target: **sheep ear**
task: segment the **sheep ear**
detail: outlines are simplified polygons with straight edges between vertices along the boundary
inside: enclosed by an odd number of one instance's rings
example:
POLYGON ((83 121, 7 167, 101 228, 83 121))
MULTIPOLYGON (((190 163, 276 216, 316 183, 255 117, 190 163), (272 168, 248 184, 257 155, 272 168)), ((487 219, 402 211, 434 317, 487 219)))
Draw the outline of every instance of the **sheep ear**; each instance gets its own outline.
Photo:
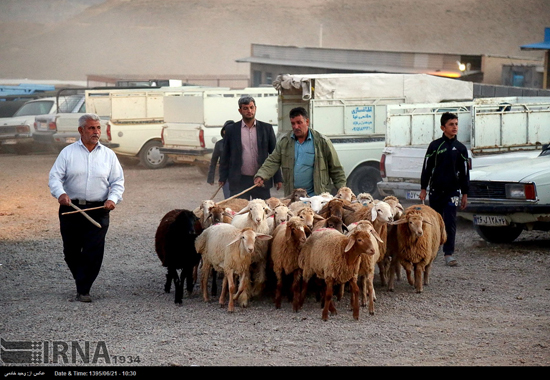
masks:
POLYGON ((287 214, 290 220, 290 217, 294 217, 295 216, 294 212, 289 210, 287 214))
POLYGON ((314 220, 324 220, 326 219, 321 216, 317 214, 314 214, 314 220))
POLYGON ((349 231, 348 227, 344 224, 342 224, 342 229, 346 231, 346 232, 350 232, 349 231))
POLYGON ((348 252, 353 246, 355 243, 355 236, 353 235, 352 234, 349 238, 348 244, 346 246, 344 250, 344 252, 348 252))
POLYGON ((371 211, 371 222, 374 222, 376 220, 377 216, 376 208, 372 208, 371 211))
POLYGON ((388 223, 388 224, 393 225, 397 225, 407 223, 407 219, 406 218, 403 218, 399 219, 393 222, 388 223))
POLYGON ((311 229, 309 227, 304 225, 304 230, 306 234, 306 237, 309 237, 312 233, 311 229))
POLYGON ((285 236, 286 240, 289 240, 291 236, 292 230, 290 227, 291 226, 287 224, 285 232, 285 236))
POLYGON ((342 207, 346 210, 350 211, 355 212, 355 209, 354 209, 348 205, 345 205, 342 207))
POLYGON ((384 243, 384 242, 381 238, 377 231, 373 228, 369 231, 376 239, 376 240, 380 242, 380 243, 384 243))
POLYGON ((242 215, 249 212, 249 208, 247 207, 244 208, 235 214, 238 215, 242 215))
POLYGON ((423 223, 431 225, 432 225, 434 224, 426 220, 423 220, 423 223))
POLYGON ((272 236, 271 235, 261 234, 257 234, 256 237, 256 239, 264 240, 268 240, 272 239, 272 236))
POLYGON ((237 242, 241 239, 242 235, 242 233, 240 233, 234 240, 227 244, 227 246, 229 246, 237 242))

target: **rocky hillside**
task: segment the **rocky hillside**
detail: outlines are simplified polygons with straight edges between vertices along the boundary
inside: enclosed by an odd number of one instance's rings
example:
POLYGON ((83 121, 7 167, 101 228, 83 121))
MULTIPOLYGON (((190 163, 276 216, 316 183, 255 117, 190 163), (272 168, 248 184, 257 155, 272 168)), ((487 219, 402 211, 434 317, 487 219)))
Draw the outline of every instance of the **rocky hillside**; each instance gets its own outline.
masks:
POLYGON ((545 27, 550 27, 550 1, 544 0, 318 0, 239 1, 234 0, 88 0, 1 0, 0 5, 0 78, 15 78, 85 80, 87 74, 105 75, 110 74, 136 75, 149 73, 188 75, 248 74, 248 65, 234 61, 249 55, 251 43, 336 48, 543 57, 542 53, 521 51, 520 45, 542 41, 545 27))

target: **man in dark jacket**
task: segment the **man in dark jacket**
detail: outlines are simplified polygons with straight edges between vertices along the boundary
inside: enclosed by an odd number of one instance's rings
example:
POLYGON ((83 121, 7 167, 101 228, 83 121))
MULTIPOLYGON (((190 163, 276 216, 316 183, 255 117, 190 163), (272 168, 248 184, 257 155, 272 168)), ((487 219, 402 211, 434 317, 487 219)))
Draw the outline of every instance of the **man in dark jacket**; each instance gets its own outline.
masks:
MULTIPOLYGON (((233 120, 227 120, 224 124, 220 132, 222 139, 218 140, 215 144, 213 154, 212 152, 211 160, 207 177, 207 181, 210 185, 214 185, 214 180, 216 169, 218 166, 218 162, 221 156, 223 149, 224 140, 223 139, 225 136, 225 129, 227 125, 235 123, 233 120)), ((223 186, 223 190, 224 198, 230 198, 229 183, 227 180, 223 186)))
MULTIPOLYGON (((256 104, 254 98, 250 96, 243 96, 238 100, 239 112, 242 116, 242 120, 226 126, 223 149, 220 161, 220 173, 219 184, 223 186, 228 180, 231 196, 238 194, 254 185, 254 176, 265 160, 274 149, 276 144, 276 138, 272 125, 256 120, 256 104)), ((273 181, 269 181, 265 187, 255 187, 238 197, 246 199, 257 198, 266 199, 270 198, 270 189, 273 185, 273 181)), ((282 177, 280 171, 273 178, 278 190, 282 185, 282 177)))
POLYGON ((460 202, 461 210, 467 206, 467 196, 469 188, 469 176, 468 153, 467 148, 457 140, 458 126, 458 116, 446 111, 441 117, 441 127, 443 134, 441 138, 432 141, 427 149, 421 175, 421 188, 420 199, 425 201, 427 188, 429 187, 429 203, 432 208, 442 215, 447 233, 447 240, 443 247, 444 255, 446 264, 450 266, 456 266, 458 261, 453 257, 455 242, 457 208, 460 202))

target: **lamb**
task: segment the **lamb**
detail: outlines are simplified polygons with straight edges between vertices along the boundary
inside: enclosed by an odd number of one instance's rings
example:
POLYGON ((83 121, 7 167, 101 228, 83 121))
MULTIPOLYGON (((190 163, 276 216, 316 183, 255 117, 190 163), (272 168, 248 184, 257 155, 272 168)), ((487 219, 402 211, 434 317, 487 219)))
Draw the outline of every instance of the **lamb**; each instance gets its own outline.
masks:
POLYGON ((293 308, 296 312, 302 307, 307 290, 308 282, 312 276, 325 280, 324 305, 322 313, 322 320, 328 320, 328 311, 332 314, 337 314, 332 298, 334 285, 350 282, 351 290, 351 302, 354 320, 359 318, 359 308, 357 279, 361 260, 366 256, 374 256, 377 250, 377 243, 371 239, 372 232, 361 230, 354 231, 348 236, 331 229, 326 229, 313 232, 302 248, 298 260, 301 276, 301 291, 298 295, 298 286, 294 294, 293 308))
POLYGON ((300 202, 300 198, 303 197, 307 197, 308 195, 306 190, 302 188, 295 188, 290 195, 284 198, 283 198, 282 202, 287 206, 295 202, 300 202))
MULTIPOLYGON (((271 233, 268 218, 273 213, 263 199, 254 199, 248 202, 248 205, 240 211, 234 216, 231 224, 238 228, 242 229, 246 227, 252 228, 256 233, 265 234, 271 233)), ((268 246, 266 241, 258 241, 256 244, 256 250, 253 259, 253 271, 252 276, 246 278, 254 283, 251 295, 254 296, 260 295, 264 288, 266 279, 267 254, 268 246)), ((240 296, 244 298, 240 302, 246 304, 249 294, 246 292, 240 296)))
POLYGON ((375 201, 373 197, 370 193, 360 193, 360 194, 356 196, 356 198, 357 202, 363 205, 367 205, 373 203, 375 201))
POLYGON ((340 188, 334 198, 341 199, 345 200, 349 202, 356 200, 356 197, 351 188, 345 186, 340 188))
POLYGON ((335 216, 343 219, 344 215, 344 209, 351 212, 355 212, 354 208, 350 207, 351 202, 342 199, 334 198, 327 202, 321 209, 318 214, 324 218, 327 218, 331 216, 335 216))
MULTIPOLYGON (((353 224, 348 233, 349 235, 352 231, 359 230, 367 230, 375 237, 378 247, 378 251, 372 256, 365 260, 362 259, 359 271, 358 282, 360 290, 361 306, 367 306, 367 301, 368 299, 369 311, 374 307, 371 304, 371 291, 373 292, 373 283, 375 266, 378 264, 381 281, 385 286, 386 270, 387 266, 382 251, 385 244, 385 239, 370 221, 362 220, 353 224)), ((372 301, 376 301, 376 294, 372 292, 372 301)))
POLYGON ((269 229, 269 233, 272 233, 275 228, 282 223, 287 221, 293 216, 294 216, 292 212, 288 209, 288 207, 283 205, 279 205, 273 209, 273 215, 268 218, 269 229))
MULTIPOLYGON (((224 306, 226 293, 229 293, 228 312, 234 312, 234 300, 239 298, 240 294, 246 294, 249 283, 248 278, 257 240, 267 240, 272 239, 270 235, 261 234, 248 227, 241 229, 230 224, 221 223, 212 226, 204 230, 198 237, 195 242, 196 251, 201 254, 203 262, 201 274, 201 285, 204 301, 208 303, 209 299, 207 288, 208 277, 211 268, 225 273, 219 302, 220 306, 224 306), (235 275, 239 280, 238 292, 235 292, 235 275)), ((247 307, 247 301, 240 303, 241 307, 247 307)))
POLYGON ((295 215, 303 219, 306 224, 311 231, 315 222, 316 221, 323 220, 323 218, 316 213, 308 206, 299 210, 295 215))
POLYGON ((169 294, 172 281, 174 282, 175 292, 175 303, 181 305, 183 297, 183 284, 186 280, 186 288, 189 295, 191 296, 195 282, 194 272, 200 262, 201 256, 195 251, 195 239, 202 231, 201 223, 193 212, 185 209, 175 209, 164 215, 160 222, 155 235, 155 250, 163 266, 167 268, 166 281, 164 289, 169 294), (178 275, 178 270, 181 270, 181 275, 178 275))
MULTIPOLYGON (((423 205, 414 205, 407 208, 404 215, 398 220, 391 223, 397 226, 397 237, 398 249, 396 254, 392 259, 392 268, 399 264, 405 268, 409 284, 414 286, 417 293, 423 292, 423 285, 428 285, 431 265, 437 254, 440 246, 445 243, 447 237, 443 220, 440 214, 428 206, 423 205), (411 274, 414 268, 414 281, 411 274)), ((394 284, 395 270, 391 270, 388 287, 390 291, 394 291, 394 284)))
POLYGON ((321 193, 323 194, 313 196, 311 197, 300 197, 301 202, 306 202, 314 211, 318 213, 326 203, 332 199, 333 199, 333 196, 328 193, 321 193))
POLYGON ((277 207, 282 205, 286 206, 286 204, 284 204, 282 200, 276 197, 271 197, 266 200, 265 201, 268 206, 271 210, 273 210, 277 207))
POLYGON ((327 218, 322 220, 317 221, 314 225, 313 230, 326 229, 324 228, 334 229, 341 233, 349 232, 348 231, 347 226, 343 223, 342 219, 336 216, 331 216, 327 218))
POLYGON ((394 196, 387 196, 381 201, 388 203, 391 207, 394 220, 396 220, 400 218, 404 211, 404 209, 398 198, 394 196))
POLYGON ((299 278, 297 277, 298 261, 299 252, 311 232, 302 219, 298 217, 292 217, 289 221, 276 227, 272 235, 270 260, 276 277, 275 305, 278 310, 281 306, 283 280, 283 275, 294 275, 293 287, 291 290, 294 294, 294 288, 298 283, 299 278))

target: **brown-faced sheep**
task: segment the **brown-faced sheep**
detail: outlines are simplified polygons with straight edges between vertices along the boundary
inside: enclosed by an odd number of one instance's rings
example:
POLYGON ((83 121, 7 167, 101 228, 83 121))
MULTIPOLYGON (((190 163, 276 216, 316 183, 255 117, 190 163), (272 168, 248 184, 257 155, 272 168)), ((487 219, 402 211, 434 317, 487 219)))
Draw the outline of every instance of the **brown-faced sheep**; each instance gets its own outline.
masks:
POLYGON ((336 216, 342 219, 344 218, 344 209, 351 212, 355 212, 355 209, 350 206, 352 202, 341 199, 334 198, 327 202, 321 209, 318 213, 321 217, 325 218, 325 219, 331 216, 336 216))
POLYGON ((340 188, 334 197, 334 198, 341 199, 345 200, 349 202, 356 200, 356 197, 351 188, 345 186, 340 188))
POLYGON ((294 213, 297 217, 299 217, 304 220, 304 221, 310 230, 312 230, 315 222, 324 219, 316 213, 308 206, 307 206, 294 213))
MULTIPOLYGON (((263 234, 270 234, 270 228, 268 220, 272 212, 263 199, 254 199, 248 201, 248 205, 236 214, 233 218, 231 224, 240 229, 247 227, 252 228, 256 233, 263 234)), ((264 290, 266 278, 268 242, 261 240, 256 242, 256 250, 252 260, 252 275, 246 278, 254 283, 251 288, 251 292, 246 292, 241 295, 240 303, 246 304, 248 297, 260 295, 264 290)))
POLYGON ((290 195, 282 199, 282 201, 287 207, 291 204, 295 202, 300 202, 300 198, 303 197, 307 197, 308 195, 306 190, 302 188, 295 188, 290 195))
POLYGON ((343 223, 342 219, 336 216, 331 216, 327 218, 322 220, 317 221, 314 225, 313 230, 317 230, 327 228, 334 229, 341 233, 345 233, 348 232, 347 226, 343 223))
POLYGON ((371 234, 367 231, 354 231, 348 236, 331 229, 326 229, 318 231, 314 231, 303 246, 299 256, 298 262, 302 279, 300 293, 295 292, 293 302, 293 308, 296 312, 302 307, 307 291, 308 282, 314 276, 325 281, 324 298, 324 307, 322 313, 322 320, 328 320, 329 311, 333 314, 337 313, 332 297, 334 285, 350 282, 351 292, 351 302, 354 318, 359 319, 359 307, 357 278, 361 260, 364 255, 374 255, 378 248, 376 243, 371 238, 371 234))
MULTIPOLYGON (((302 219, 298 217, 293 217, 287 222, 276 227, 273 233, 273 239, 271 242, 270 259, 273 270, 276 276, 275 303, 276 308, 280 308, 281 304, 283 283, 284 276, 294 275, 293 283, 293 287, 297 284, 299 279, 295 273, 298 269, 298 258, 300 251, 308 236, 311 232, 302 219)), ((290 290, 294 294, 294 287, 290 290)))
POLYGON ((164 289, 167 294, 170 290, 172 281, 174 282, 175 292, 175 304, 182 304, 184 280, 186 283, 186 287, 189 294, 191 294, 196 280, 194 273, 200 261, 201 257, 195 250, 195 239, 202 233, 202 229, 200 221, 192 211, 181 209, 177 209, 169 212, 163 216, 157 229, 155 236, 155 250, 163 266, 167 268, 166 281, 164 289), (178 270, 181 270, 181 275, 178 275, 178 270))
MULTIPOLYGON (((445 243, 447 237, 443 220, 440 214, 427 205, 414 205, 407 208, 403 216, 398 220, 392 223, 397 226, 397 241, 398 247, 396 255, 392 259, 392 266, 395 267, 399 263, 405 268, 409 284, 414 286, 417 293, 423 292, 423 285, 428 285, 431 265, 437 254, 440 246, 445 243), (412 275, 414 269, 414 281, 412 275)), ((388 287, 390 291, 394 291, 394 284, 395 270, 391 270, 388 287)))
MULTIPOLYGON (((222 290, 219 300, 220 307, 225 304, 225 296, 228 291, 229 297, 228 312, 234 312, 234 300, 238 298, 242 294, 246 293, 249 282, 247 278, 250 274, 250 268, 255 250, 255 244, 257 240, 269 240, 272 236, 256 233, 253 229, 248 227, 241 229, 229 224, 221 223, 212 226, 204 230, 198 237, 195 242, 196 251, 202 255, 203 264, 201 274, 201 286, 205 302, 209 301, 207 286, 208 277, 211 267, 217 271, 223 271, 224 275, 222 290), (234 279, 236 275, 239 280, 239 288, 236 293, 234 279)), ((241 303, 241 307, 246 307, 248 303, 241 303)))

